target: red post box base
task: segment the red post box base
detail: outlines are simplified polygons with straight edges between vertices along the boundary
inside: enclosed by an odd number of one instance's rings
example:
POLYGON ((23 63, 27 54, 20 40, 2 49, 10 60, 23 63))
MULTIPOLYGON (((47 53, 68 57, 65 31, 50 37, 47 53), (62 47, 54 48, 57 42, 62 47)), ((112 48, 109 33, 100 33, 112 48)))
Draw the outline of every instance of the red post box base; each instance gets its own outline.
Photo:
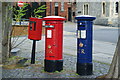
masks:
POLYGON ((52 72, 59 71, 59 73, 62 69, 63 71, 63 60, 46 60, 45 58, 44 63, 44 68, 45 66, 44 70, 48 72, 52 72))
POLYGON ((77 71, 76 72, 80 75, 84 76, 87 75, 92 75, 93 73, 93 67, 92 63, 77 63, 77 67, 76 65, 77 71))

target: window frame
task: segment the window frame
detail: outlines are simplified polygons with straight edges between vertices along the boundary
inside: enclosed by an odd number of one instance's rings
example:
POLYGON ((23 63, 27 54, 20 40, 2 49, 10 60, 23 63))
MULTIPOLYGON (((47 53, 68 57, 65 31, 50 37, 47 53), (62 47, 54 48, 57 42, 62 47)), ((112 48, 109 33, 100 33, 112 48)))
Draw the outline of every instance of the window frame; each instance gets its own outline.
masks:
POLYGON ((106 2, 104 0, 102 3, 102 15, 105 16, 106 14, 106 2), (103 6, 103 4, 104 4, 104 5, 103 6))
POLYGON ((88 5, 88 14, 87 15, 89 15, 89 4, 87 3, 86 2, 83 6, 83 15, 86 15, 85 12, 85 6, 88 5))
POLYGON ((116 16, 119 12, 119 2, 117 0, 114 4, 114 12, 116 16), (118 12, 116 12, 116 3, 118 3, 118 12))

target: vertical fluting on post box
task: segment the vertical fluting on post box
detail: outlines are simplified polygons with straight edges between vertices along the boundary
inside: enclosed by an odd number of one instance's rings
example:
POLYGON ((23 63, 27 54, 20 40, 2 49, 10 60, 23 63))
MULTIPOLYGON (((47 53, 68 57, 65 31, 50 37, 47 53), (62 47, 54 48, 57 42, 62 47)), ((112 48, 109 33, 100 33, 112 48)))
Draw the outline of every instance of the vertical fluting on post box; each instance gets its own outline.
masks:
POLYGON ((42 19, 45 21, 45 29, 46 27, 45 33, 46 31, 45 38, 45 55, 44 66, 44 70, 48 72, 52 72, 59 71, 63 70, 63 56, 62 58, 63 50, 63 22, 65 19, 65 18, 58 16, 49 16, 42 19))
POLYGON ((81 16, 78 16, 74 18, 77 19, 77 35, 78 33, 77 38, 77 59, 76 72, 80 75, 89 75, 93 74, 93 70, 92 57, 92 35, 93 29, 92 31, 93 25, 93 20, 95 20, 95 17, 90 16, 86 16, 85 15, 81 16))

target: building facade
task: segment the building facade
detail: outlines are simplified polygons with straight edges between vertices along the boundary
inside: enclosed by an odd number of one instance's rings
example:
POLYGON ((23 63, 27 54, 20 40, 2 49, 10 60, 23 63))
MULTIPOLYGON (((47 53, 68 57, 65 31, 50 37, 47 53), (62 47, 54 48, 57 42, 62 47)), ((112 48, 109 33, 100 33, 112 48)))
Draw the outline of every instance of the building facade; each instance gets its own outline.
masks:
MULTIPOLYGON (((64 2, 30 2, 29 5, 29 9, 28 10, 30 11, 27 12, 29 16, 30 13, 34 18, 34 15, 32 13, 34 10, 35 9, 42 5, 46 5, 47 9, 46 8, 45 12, 39 14, 43 16, 43 17, 48 16, 60 16, 65 17, 67 21, 73 21, 75 16, 76 6, 76 2, 66 2, 62 1, 64 2)), ((16 3, 15 3, 14 6, 18 4, 16 3)))
POLYGON ((51 16, 61 16, 66 18, 68 22, 69 21, 73 21, 75 15, 76 3, 74 2, 46 2, 46 8, 47 6, 46 13, 47 16, 53 15, 51 16))
POLYGON ((118 24, 118 18, 119 6, 118 5, 120 4, 117 0, 113 1, 114 0, 110 1, 112 0, 108 1, 102 0, 98 2, 79 2, 79 0, 77 0, 76 8, 77 6, 76 10, 76 14, 79 15, 89 15, 97 17, 96 18, 95 22, 93 23, 96 24, 102 25, 117 26, 118 28, 119 24, 118 26, 119 22, 118 24))

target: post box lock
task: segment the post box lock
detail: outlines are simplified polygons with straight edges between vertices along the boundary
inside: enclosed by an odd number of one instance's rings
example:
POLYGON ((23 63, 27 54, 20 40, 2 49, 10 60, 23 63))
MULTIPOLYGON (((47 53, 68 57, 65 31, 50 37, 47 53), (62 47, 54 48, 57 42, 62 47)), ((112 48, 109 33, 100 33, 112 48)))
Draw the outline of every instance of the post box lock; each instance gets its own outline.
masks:
POLYGON ((48 45, 49 50, 52 46, 48 45))
POLYGON ((51 25, 45 25, 46 28, 53 28, 55 26, 51 25))

